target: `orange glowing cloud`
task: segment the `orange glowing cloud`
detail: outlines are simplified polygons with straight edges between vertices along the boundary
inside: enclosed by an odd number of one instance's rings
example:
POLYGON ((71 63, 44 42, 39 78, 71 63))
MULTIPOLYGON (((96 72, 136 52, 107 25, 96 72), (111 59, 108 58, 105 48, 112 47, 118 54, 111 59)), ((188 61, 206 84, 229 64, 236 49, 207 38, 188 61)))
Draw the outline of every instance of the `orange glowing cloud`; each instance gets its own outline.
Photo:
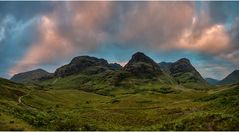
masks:
POLYGON ((119 40, 125 42, 132 41, 136 41, 137 46, 142 45, 147 45, 147 47, 157 49, 166 49, 165 47, 172 44, 176 38, 180 35, 182 31, 190 25, 194 14, 194 4, 191 2, 149 2, 147 3, 140 3, 132 8, 127 13, 124 22, 124 26, 122 30, 119 35, 119 40))
POLYGON ((228 34, 223 25, 217 24, 212 24, 209 14, 207 12, 203 11, 196 15, 195 10, 195 5, 190 2, 148 2, 147 4, 136 6, 129 11, 126 16, 123 29, 119 36, 121 41, 125 42, 129 42, 133 41, 138 46, 144 45, 143 46, 147 45, 147 48, 158 50, 172 50, 179 49, 190 50, 209 53, 212 54, 216 54, 221 51, 230 47, 230 38, 228 34))
POLYGON ((41 25, 39 26, 40 36, 41 36, 38 42, 34 43, 32 46, 18 64, 11 69, 10 70, 10 74, 12 75, 18 73, 18 72, 27 70, 32 68, 33 67, 43 63, 48 62, 57 57, 63 56, 69 54, 73 51, 73 48, 69 41, 65 39, 57 33, 55 23, 51 19, 46 16, 43 16, 40 21, 41 21, 41 25))
POLYGON ((201 32, 201 35, 195 37, 192 31, 191 30, 187 30, 183 33, 181 39, 180 37, 179 42, 176 46, 177 48, 184 49, 188 49, 192 50, 201 51, 209 53, 217 53, 228 48, 229 47, 230 39, 228 35, 225 30, 223 25, 214 25, 210 27, 209 27, 201 32))

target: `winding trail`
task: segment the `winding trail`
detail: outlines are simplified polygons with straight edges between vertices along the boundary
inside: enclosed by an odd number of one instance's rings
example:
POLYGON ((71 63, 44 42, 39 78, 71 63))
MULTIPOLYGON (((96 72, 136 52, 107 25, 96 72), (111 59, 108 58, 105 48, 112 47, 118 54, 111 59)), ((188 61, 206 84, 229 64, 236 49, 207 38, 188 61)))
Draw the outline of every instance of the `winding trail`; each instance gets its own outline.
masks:
POLYGON ((54 84, 58 81, 58 78, 57 78, 51 83, 54 84))
POLYGON ((30 108, 34 108, 32 106, 25 104, 22 100, 23 97, 29 96, 31 91, 29 91, 26 95, 20 96, 18 99, 18 103, 23 105, 24 106, 30 108))

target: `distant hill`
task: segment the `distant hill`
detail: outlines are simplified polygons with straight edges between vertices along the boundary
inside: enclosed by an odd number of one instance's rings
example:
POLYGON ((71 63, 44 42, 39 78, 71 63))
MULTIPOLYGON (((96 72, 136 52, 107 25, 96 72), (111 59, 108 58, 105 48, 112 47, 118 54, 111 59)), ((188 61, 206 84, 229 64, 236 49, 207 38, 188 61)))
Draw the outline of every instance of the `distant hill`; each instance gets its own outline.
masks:
POLYGON ((53 74, 50 73, 42 69, 38 69, 30 71, 17 74, 13 76, 10 80, 16 82, 25 82, 36 81, 48 79, 53 77, 53 74))
POLYGON ((147 78, 150 77, 154 77, 158 76, 163 75, 163 73, 158 64, 151 59, 151 58, 147 56, 144 53, 138 52, 134 54, 133 54, 131 59, 130 60, 123 68, 123 70, 128 72, 138 77, 143 77, 147 78))
POLYGON ((216 85, 219 81, 219 80, 211 78, 205 78, 205 79, 208 83, 212 85, 216 85))
POLYGON ((239 81, 239 70, 236 70, 234 71, 222 80, 217 83, 220 85, 231 84, 238 83, 239 81))

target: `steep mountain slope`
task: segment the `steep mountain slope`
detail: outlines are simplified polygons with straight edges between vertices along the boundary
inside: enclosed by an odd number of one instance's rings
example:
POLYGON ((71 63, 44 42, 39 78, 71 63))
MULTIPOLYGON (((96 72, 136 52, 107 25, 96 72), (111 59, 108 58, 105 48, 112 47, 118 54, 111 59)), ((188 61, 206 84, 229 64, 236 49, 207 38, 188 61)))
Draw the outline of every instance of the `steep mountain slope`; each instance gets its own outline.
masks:
POLYGON ((231 84, 238 83, 239 81, 239 70, 236 70, 234 71, 222 80, 219 82, 217 83, 220 85, 231 84))
POLYGON ((187 58, 183 58, 173 63, 167 62, 162 62, 158 64, 163 70, 165 72, 169 73, 179 84, 194 83, 207 84, 207 83, 202 77, 198 71, 194 68, 190 61, 191 60, 185 59, 187 58))
POLYGON ((41 80, 48 79, 53 77, 53 74, 49 73, 46 71, 42 69, 38 69, 30 71, 17 74, 13 76, 10 80, 16 82, 28 82, 41 80))
POLYGON ((134 54, 131 59, 123 68, 123 70, 128 72, 138 77, 148 78, 152 77, 156 77, 164 74, 156 62, 154 62, 151 58, 140 52, 138 52, 134 54))
POLYGON ((215 85, 220 81, 212 78, 205 78, 205 79, 208 83, 212 85, 215 85))
POLYGON ((202 77, 198 71, 194 68, 188 59, 184 58, 181 59, 173 63, 170 68, 170 74, 178 81, 176 82, 183 83, 200 83, 205 84, 207 83, 202 77))
POLYGON ((111 64, 110 66, 107 61, 103 59, 99 59, 95 57, 85 56, 80 56, 78 57, 73 58, 71 62, 70 63, 59 68, 55 71, 55 76, 59 77, 63 77, 79 73, 92 74, 97 74, 103 72, 107 70, 114 69, 111 64))

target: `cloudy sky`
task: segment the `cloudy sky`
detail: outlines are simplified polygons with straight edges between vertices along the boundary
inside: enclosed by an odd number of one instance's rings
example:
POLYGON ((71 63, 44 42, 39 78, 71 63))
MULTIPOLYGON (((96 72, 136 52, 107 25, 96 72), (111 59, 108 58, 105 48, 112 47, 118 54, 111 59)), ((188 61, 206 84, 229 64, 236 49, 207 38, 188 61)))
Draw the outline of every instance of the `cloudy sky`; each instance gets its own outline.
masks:
POLYGON ((69 62, 73 57, 83 55, 89 55, 107 59, 110 62, 117 62, 123 65, 128 61, 133 53, 137 51, 142 51, 158 62, 164 61, 168 62, 177 60, 183 57, 190 59, 192 63, 204 77, 209 77, 221 79, 234 70, 239 68, 239 2, 0 2, 0 76, 8 78, 17 73, 40 68, 44 68, 52 73, 58 67, 69 62))

